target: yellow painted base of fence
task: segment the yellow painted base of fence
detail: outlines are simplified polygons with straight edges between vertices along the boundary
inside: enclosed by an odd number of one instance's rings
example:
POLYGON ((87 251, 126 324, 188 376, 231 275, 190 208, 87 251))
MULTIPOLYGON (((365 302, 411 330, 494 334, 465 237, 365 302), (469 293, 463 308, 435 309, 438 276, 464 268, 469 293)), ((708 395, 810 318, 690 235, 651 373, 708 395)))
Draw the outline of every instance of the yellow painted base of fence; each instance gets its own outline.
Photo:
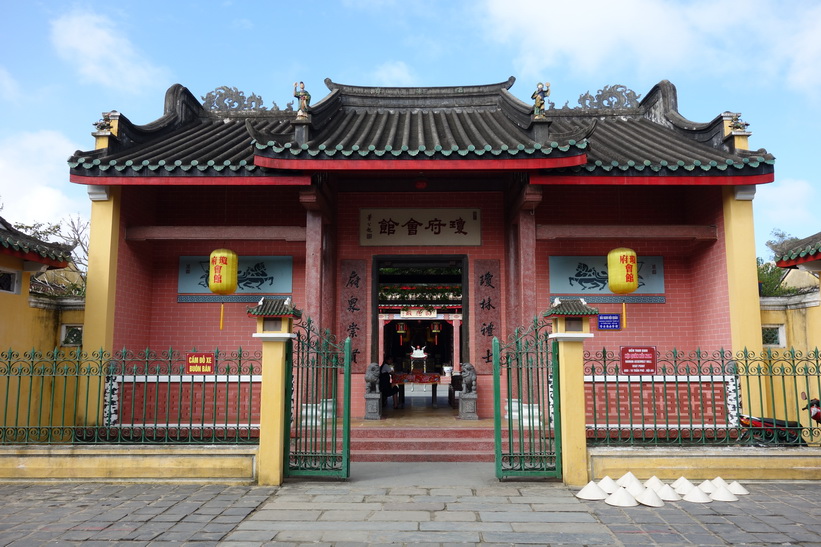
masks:
POLYGON ((796 448, 772 448, 738 447, 714 448, 704 447, 675 449, 621 448, 610 448, 598 447, 589 449, 589 470, 591 480, 598 480, 606 476, 617 478, 629 471, 644 481, 654 475, 663 480, 674 480, 682 476, 692 480, 712 479, 719 476, 726 480, 821 480, 821 451, 818 447, 796 448))
POLYGON ((242 484, 252 484, 256 482, 255 472, 256 446, 247 447, 203 445, 184 447, 148 446, 73 447, 3 447, 0 451, 0 482, 16 481, 71 480, 177 482, 224 482, 242 484))

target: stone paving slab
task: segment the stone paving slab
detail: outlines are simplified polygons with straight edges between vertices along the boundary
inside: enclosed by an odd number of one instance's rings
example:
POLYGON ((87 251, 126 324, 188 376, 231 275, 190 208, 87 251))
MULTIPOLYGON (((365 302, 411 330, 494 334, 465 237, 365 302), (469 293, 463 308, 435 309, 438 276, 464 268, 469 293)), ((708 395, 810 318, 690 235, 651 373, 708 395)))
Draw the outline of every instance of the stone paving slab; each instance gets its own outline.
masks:
POLYGON ((660 546, 697 545, 708 547, 732 545, 821 547, 821 482, 745 482, 750 494, 737 502, 669 503, 662 507, 613 507, 601 501, 583 501, 575 497, 575 490, 554 482, 496 481, 492 464, 367 464, 353 465, 351 481, 288 481, 281 488, 214 484, 36 483, 0 483, 0 545, 25 546, 47 545, 92 547, 96 545, 157 546, 168 545, 250 547, 274 545, 446 545, 660 546), (400 478, 390 481, 393 471, 400 478))

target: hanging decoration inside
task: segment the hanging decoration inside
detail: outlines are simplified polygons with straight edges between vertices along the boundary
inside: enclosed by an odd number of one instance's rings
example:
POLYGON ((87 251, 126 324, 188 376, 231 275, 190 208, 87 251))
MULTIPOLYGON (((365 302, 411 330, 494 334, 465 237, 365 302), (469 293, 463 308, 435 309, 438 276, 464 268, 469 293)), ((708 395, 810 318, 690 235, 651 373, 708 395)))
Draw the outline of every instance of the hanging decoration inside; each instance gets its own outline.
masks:
POLYGON ((442 331, 442 323, 438 321, 435 321, 431 323, 431 331, 434 335, 434 343, 438 345, 438 336, 442 331))
MULTIPOLYGON (((637 256, 635 251, 628 248, 620 247, 612 250, 607 254, 608 278, 608 286, 611 292, 618 294, 628 294, 634 292, 638 287, 637 256)), ((626 303, 623 299, 622 305, 623 309, 623 328, 627 327, 626 310, 626 303)))
MULTIPOLYGON (((209 258, 209 267, 208 282, 209 290, 214 293, 220 295, 229 295, 234 293, 237 289, 238 277, 238 258, 236 253, 231 250, 222 248, 212 251, 209 258)), ((220 330, 223 330, 224 310, 224 302, 221 303, 220 318, 220 330)))
POLYGON ((397 335, 399 333, 399 340, 400 346, 404 344, 404 334, 407 333, 407 327, 406 323, 402 322, 398 322, 395 327, 397 335))

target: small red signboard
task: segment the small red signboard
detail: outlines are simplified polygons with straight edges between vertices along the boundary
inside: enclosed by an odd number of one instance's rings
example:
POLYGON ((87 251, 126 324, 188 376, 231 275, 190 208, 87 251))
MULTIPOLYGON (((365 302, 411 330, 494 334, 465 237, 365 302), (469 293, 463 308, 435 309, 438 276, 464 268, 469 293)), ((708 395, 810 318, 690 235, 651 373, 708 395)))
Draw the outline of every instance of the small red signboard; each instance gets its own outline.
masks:
POLYGON ((656 348, 652 346, 645 347, 621 346, 621 362, 620 373, 627 375, 652 375, 656 374, 657 364, 656 348))
POLYGON ((214 353, 199 353, 187 353, 185 371, 186 374, 214 374, 214 353))

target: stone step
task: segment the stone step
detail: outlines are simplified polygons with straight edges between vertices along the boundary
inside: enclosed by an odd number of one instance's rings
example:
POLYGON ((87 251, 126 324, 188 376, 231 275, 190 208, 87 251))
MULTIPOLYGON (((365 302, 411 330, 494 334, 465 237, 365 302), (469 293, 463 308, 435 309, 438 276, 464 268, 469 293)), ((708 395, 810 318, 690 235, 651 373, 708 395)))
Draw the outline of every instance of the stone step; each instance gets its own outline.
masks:
POLYGON ((492 428, 417 428, 356 428, 351 431, 351 462, 494 462, 494 433, 492 428))

